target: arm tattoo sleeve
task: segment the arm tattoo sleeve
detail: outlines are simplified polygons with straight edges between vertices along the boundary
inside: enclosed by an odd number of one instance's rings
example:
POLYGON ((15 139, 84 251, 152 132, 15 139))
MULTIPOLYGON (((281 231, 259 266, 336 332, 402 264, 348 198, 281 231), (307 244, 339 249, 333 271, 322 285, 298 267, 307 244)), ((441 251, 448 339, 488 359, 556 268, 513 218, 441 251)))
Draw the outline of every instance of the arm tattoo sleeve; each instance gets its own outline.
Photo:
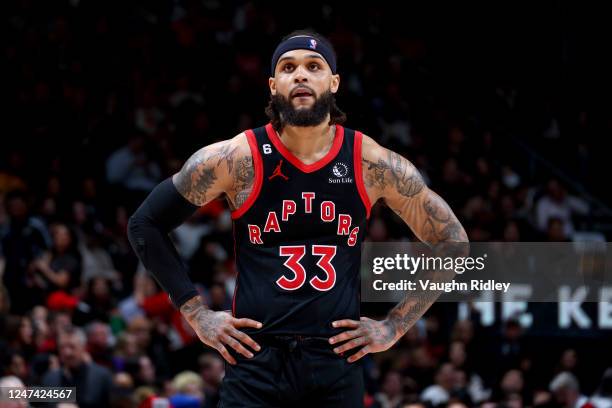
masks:
MULTIPOLYGON (((453 212, 443 199, 427 187, 418 171, 408 160, 393 152, 385 150, 385 154, 378 158, 376 162, 363 158, 366 187, 379 189, 387 205, 397 213, 424 243, 432 248, 434 256, 449 257, 466 256, 469 251, 467 235, 453 212)), ((410 291, 408 296, 392 309, 388 316, 388 320, 395 330, 396 336, 401 337, 425 312, 442 293, 429 290, 410 291)), ((421 279, 428 279, 433 282, 445 282, 453 279, 454 271, 424 271, 421 279)))
POLYGON ((229 142, 222 142, 204 148, 192 155, 182 168, 180 172, 175 175, 174 181, 178 191, 188 200, 196 205, 203 205, 219 196, 225 195, 231 207, 235 209, 242 205, 250 193, 254 177, 254 172, 252 158, 248 155, 241 153, 239 148, 229 142))
POLYGON ((201 206, 215 198, 218 193, 214 194, 212 190, 218 179, 218 172, 220 165, 225 165, 229 172, 233 165, 233 154, 236 148, 231 149, 229 145, 224 145, 219 147, 215 145, 211 145, 200 150, 192 155, 184 165, 180 172, 175 175, 174 182, 178 191, 188 200, 193 204, 201 206))

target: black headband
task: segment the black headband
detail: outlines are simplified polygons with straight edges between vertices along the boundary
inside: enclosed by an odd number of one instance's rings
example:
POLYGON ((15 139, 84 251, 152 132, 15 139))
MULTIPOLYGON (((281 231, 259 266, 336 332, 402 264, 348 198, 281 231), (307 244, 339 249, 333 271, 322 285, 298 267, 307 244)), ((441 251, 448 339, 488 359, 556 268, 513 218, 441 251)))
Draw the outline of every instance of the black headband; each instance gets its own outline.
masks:
POLYGON ((336 59, 333 50, 326 42, 320 41, 311 36, 305 35, 298 35, 281 42, 276 48, 273 54, 271 62, 271 76, 274 77, 276 66, 280 57, 286 52, 298 49, 312 50, 322 55, 329 65, 333 74, 336 74, 336 59))

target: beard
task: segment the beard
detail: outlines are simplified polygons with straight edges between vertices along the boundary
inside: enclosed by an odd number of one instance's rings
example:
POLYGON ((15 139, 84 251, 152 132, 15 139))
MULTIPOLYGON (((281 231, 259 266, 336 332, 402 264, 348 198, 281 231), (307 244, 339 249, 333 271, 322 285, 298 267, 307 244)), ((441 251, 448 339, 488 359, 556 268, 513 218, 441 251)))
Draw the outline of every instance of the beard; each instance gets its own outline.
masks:
POLYGON ((274 109, 280 114, 281 122, 288 125, 301 127, 316 126, 320 124, 326 119, 330 112, 334 102, 334 95, 329 89, 318 97, 313 93, 315 100, 314 104, 309 108, 296 109, 288 98, 278 94, 271 96, 271 102, 274 109))

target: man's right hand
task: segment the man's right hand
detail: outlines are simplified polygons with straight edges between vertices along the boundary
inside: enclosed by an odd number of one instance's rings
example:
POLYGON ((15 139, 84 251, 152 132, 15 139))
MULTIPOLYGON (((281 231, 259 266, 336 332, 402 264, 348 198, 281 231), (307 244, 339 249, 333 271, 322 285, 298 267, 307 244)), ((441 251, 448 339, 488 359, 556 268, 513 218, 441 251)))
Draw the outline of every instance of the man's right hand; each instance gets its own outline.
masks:
POLYGON ((182 314, 194 330, 202 342, 218 351, 229 364, 236 364, 236 361, 228 351, 226 345, 231 347, 237 352, 248 358, 252 358, 254 354, 245 347, 243 343, 255 351, 259 351, 260 347, 253 339, 243 332, 237 329, 245 327, 262 328, 262 323, 246 318, 235 318, 229 313, 224 311, 220 312, 216 312, 205 308, 199 296, 196 296, 181 306, 180 310, 182 314))

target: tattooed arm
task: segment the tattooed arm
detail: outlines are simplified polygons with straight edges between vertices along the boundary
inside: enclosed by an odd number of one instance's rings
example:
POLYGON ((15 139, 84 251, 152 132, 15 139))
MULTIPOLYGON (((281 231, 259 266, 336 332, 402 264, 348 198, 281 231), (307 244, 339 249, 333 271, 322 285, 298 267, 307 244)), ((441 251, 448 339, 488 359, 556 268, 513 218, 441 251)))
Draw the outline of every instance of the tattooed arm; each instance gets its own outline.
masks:
POLYGON ((442 198, 426 186, 419 172, 412 163, 398 154, 382 147, 368 137, 364 135, 362 165, 364 180, 370 201, 374 203, 381 198, 389 207, 399 215, 421 241, 432 246, 445 242, 467 242, 467 236, 463 228, 450 208, 442 198))
MULTIPOLYGON (((380 146, 369 137, 364 136, 362 150, 362 168, 364 182, 371 204, 381 199, 402 218, 420 240, 430 246, 436 256, 466 256, 468 249, 468 238, 463 228, 450 208, 442 198, 427 187, 418 171, 408 160, 397 154, 380 146)), ((350 340, 334 350, 339 353, 361 346, 360 350, 349 358, 349 362, 356 361, 367 353, 383 351, 390 347, 405 334, 435 301, 439 297, 440 292, 426 290, 410 291, 405 299, 392 309, 385 320, 377 321, 363 317, 359 322, 347 319, 334 322, 334 327, 344 327, 352 329, 329 339, 332 344, 350 340)), ((441 281, 447 281, 453 278, 454 271, 433 271, 431 279, 441 281)))
MULTIPOLYGON (((240 134, 232 139, 207 146, 192 155, 178 174, 173 175, 173 181, 180 194, 193 204, 201 206, 220 196, 226 196, 231 209, 237 209, 245 202, 251 191, 254 178, 254 173, 250 149, 245 134, 240 134)), ((232 364, 237 363, 225 346, 229 346, 248 358, 254 357, 252 353, 240 343, 246 344, 252 349, 257 351, 261 348, 253 339, 238 329, 242 327, 260 328, 262 323, 249 319, 236 319, 226 312, 214 312, 206 309, 199 296, 195 296, 181 306, 180 311, 193 328, 202 342, 218 350, 225 360, 232 364)))
POLYGON ((245 135, 241 134, 229 140, 217 143, 203 148, 191 156, 180 171, 170 180, 166 180, 156 187, 130 219, 128 230, 130 242, 143 263, 169 295, 202 342, 218 350, 223 357, 231 364, 235 364, 236 360, 227 350, 231 348, 248 358, 254 355, 243 345, 247 345, 254 350, 259 350, 259 346, 247 335, 238 329, 245 327, 261 328, 261 323, 248 319, 236 319, 226 312, 216 312, 206 309, 188 275, 187 269, 167 234, 191 216, 197 208, 221 196, 225 196, 233 208, 239 207, 249 194, 253 178, 250 149, 245 135))
POLYGON ((245 134, 241 134, 233 138, 207 146, 194 153, 187 161, 181 170, 173 176, 173 182, 177 189, 188 201, 197 206, 201 206, 221 196, 225 196, 233 210, 242 205, 251 191, 254 175, 251 154, 245 134))

